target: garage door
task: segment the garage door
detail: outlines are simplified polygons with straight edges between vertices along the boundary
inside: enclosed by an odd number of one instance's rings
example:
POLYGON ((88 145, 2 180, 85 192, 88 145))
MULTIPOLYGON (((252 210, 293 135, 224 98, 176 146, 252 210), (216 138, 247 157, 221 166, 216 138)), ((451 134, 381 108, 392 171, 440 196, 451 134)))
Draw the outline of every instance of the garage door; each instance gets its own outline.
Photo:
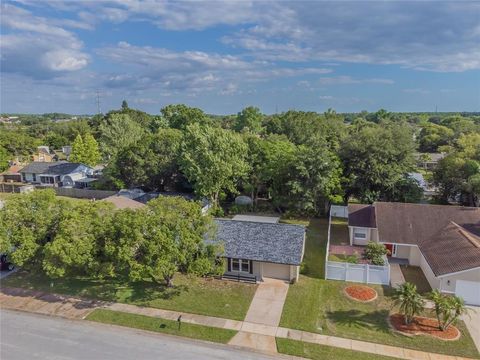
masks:
POLYGON ((480 306, 480 282, 476 282, 463 280, 456 280, 456 287, 455 291, 456 295, 463 298, 466 304, 472 305, 476 305, 480 306))
POLYGON ((269 263, 263 263, 263 277, 265 277, 286 280, 290 280, 290 266, 288 265, 269 263))

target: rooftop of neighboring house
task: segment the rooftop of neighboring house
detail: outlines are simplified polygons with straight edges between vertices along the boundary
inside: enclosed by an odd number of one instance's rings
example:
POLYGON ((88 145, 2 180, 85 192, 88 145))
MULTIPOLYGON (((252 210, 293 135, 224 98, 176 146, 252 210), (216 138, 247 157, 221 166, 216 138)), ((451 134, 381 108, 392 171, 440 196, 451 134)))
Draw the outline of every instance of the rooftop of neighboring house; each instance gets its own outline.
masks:
POLYGON ((142 203, 137 201, 121 195, 113 195, 101 200, 104 201, 109 202, 113 204, 116 209, 137 209, 145 207, 146 206, 142 203))
POLYGON ((7 175, 18 174, 19 172, 23 167, 22 165, 15 164, 13 165, 12 165, 6 170, 1 174, 7 175))
POLYGON ((283 224, 253 221, 240 221, 228 219, 216 219, 217 229, 216 239, 222 241, 225 249, 224 256, 227 257, 266 262, 294 265, 300 265, 302 260, 305 237, 305 227, 298 225, 283 224))
POLYGON ((480 267, 480 208, 444 205, 417 204, 386 202, 377 202, 372 205, 366 205, 352 204, 348 206, 350 226, 377 228, 379 241, 383 243, 418 245, 422 253, 432 269, 437 276, 454 272, 480 267))
POLYGON ((429 162, 436 163, 442 159, 446 156, 446 153, 416 153, 415 155, 417 159, 418 160, 422 161, 422 156, 427 156, 430 158, 425 162, 429 162))
POLYGON ((80 163, 71 163, 67 161, 60 161, 56 162, 32 162, 20 170, 20 173, 44 174, 59 175, 64 175, 69 174, 74 171, 80 166, 87 166, 80 163))

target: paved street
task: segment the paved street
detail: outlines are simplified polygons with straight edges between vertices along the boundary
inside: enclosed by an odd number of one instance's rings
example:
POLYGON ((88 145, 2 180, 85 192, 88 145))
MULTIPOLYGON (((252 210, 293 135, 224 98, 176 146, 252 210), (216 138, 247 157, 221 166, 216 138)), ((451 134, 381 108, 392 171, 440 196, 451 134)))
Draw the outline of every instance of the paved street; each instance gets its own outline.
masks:
POLYGON ((219 345, 187 340, 168 336, 152 334, 136 330, 109 326, 32 314, 3 310, 1 314, 0 339, 0 359, 5 360, 46 359, 104 360, 113 359, 117 360, 146 359, 193 359, 197 360, 208 359, 259 359, 263 360, 274 359, 273 357, 219 345))

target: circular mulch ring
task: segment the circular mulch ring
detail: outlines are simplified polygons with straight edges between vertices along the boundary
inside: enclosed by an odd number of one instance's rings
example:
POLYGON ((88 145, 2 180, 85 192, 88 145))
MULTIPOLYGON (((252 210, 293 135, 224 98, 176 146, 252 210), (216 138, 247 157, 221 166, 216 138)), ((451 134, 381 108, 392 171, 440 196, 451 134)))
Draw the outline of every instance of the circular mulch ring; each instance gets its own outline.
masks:
POLYGON ((405 325, 404 316, 400 314, 392 314, 389 319, 392 326, 395 330, 407 335, 411 336, 416 335, 425 335, 432 336, 438 338, 442 340, 451 341, 459 339, 461 334, 459 330, 454 326, 450 325, 446 331, 441 331, 438 326, 438 321, 432 318, 418 317, 414 317, 413 321, 409 325, 405 325))
POLYGON ((347 296, 352 299, 357 301, 364 302, 369 302, 375 300, 378 296, 377 292, 372 288, 367 286, 359 285, 353 285, 345 288, 344 290, 347 296))

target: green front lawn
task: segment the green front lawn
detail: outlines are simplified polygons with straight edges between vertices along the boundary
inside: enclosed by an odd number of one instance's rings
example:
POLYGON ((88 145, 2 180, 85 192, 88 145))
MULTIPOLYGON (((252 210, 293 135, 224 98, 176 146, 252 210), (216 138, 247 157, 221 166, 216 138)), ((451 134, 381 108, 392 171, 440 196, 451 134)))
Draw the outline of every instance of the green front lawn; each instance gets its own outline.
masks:
POLYGON ((206 279, 178 274, 174 278, 174 287, 170 288, 150 282, 140 282, 132 283, 109 280, 102 280, 83 278, 73 278, 52 280, 45 275, 20 271, 2 280, 2 287, 18 287, 101 300, 118 302, 178 311, 239 320, 243 320, 247 311, 256 289, 256 285, 232 282, 213 279, 206 279))
POLYGON ((344 295, 343 288, 351 284, 339 281, 324 280, 323 276, 327 236, 327 220, 317 219, 311 221, 307 236, 305 260, 307 264, 306 270, 297 283, 290 286, 283 310, 280 326, 328 335, 379 343, 389 345, 460 356, 479 358, 479 354, 463 322, 459 322, 457 326, 462 332, 462 337, 456 341, 444 341, 425 336, 408 337, 392 331, 388 323, 388 316, 393 307, 392 298, 392 290, 386 287, 371 285, 378 293, 378 299, 370 303, 360 303, 349 299, 344 295))
POLYGON ((277 348, 279 353, 302 357, 317 360, 331 359, 340 360, 349 360, 353 359, 358 360, 391 360, 397 358, 383 356, 374 354, 327 346, 280 338, 276 338, 277 348))
POLYGON ((236 334, 236 331, 205 326, 193 324, 183 323, 179 326, 177 321, 168 320, 136 314, 132 314, 102 309, 97 309, 88 315, 86 319, 92 321, 135 328, 145 330, 192 338, 227 344, 226 343, 236 334))

